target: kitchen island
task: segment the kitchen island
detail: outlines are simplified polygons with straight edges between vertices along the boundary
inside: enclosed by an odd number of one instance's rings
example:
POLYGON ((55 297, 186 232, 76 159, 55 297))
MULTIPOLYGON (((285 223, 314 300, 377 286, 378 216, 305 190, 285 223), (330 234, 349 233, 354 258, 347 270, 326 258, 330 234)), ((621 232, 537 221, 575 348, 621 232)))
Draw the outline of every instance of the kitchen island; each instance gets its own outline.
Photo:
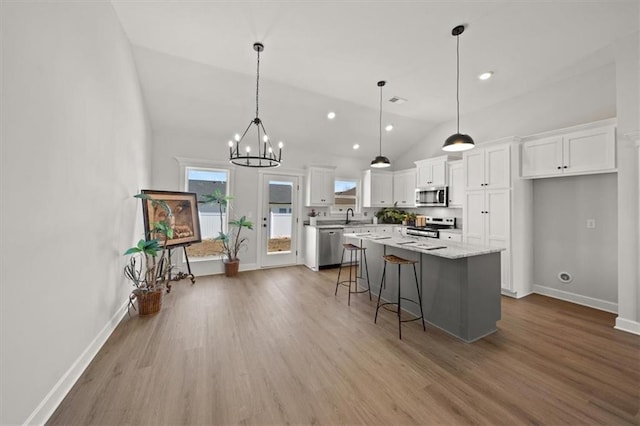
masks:
MULTIPOLYGON (((357 244, 367 248, 367 256, 371 289, 377 293, 380 287, 383 267, 383 255, 390 254, 417 261, 418 279, 421 290, 423 310, 426 322, 466 342, 472 342, 496 331, 496 323, 501 317, 501 276, 500 253, 503 248, 480 246, 426 238, 415 238, 398 235, 386 235, 374 233, 347 233, 343 237, 357 240, 357 244)), ((382 292, 382 298, 391 301, 396 300, 398 287, 396 267, 388 266, 386 282, 382 292)), ((403 297, 417 299, 413 272, 406 267, 402 272, 401 282, 403 297)), ((419 307, 408 304, 402 308, 413 315, 419 316, 419 307)))

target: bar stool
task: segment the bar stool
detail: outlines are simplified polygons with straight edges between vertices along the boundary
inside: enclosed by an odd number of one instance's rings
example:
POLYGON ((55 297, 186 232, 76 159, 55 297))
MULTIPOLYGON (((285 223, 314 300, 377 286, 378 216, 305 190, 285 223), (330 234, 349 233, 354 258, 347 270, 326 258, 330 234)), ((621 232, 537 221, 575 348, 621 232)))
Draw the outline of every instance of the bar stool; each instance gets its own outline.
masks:
POLYGON ((385 263, 379 292, 374 323, 376 323, 379 309, 381 307, 392 312, 397 313, 398 319, 399 338, 402 339, 401 328, 401 323, 406 322, 421 320, 423 328, 423 331, 426 331, 420 290, 415 265, 418 261, 409 260, 393 255, 384 255, 383 258, 385 263), (387 263, 398 265, 398 293, 397 302, 390 302, 380 303, 383 284, 385 281, 387 263), (402 297, 401 296, 401 265, 412 265, 413 267, 418 299, 418 301, 402 297), (413 319, 402 320, 401 315, 401 300, 403 300, 418 304, 420 308, 420 312, 421 316, 413 319), (397 310, 393 310, 386 307, 386 305, 397 305, 397 310))
POLYGON ((370 286, 367 261, 366 256, 366 248, 357 246, 350 243, 345 243, 343 246, 342 256, 337 279, 335 292, 335 296, 337 296, 338 287, 341 285, 349 287, 348 301, 348 305, 350 305, 350 300, 351 294, 369 292, 369 299, 371 300, 370 286), (363 279, 362 275, 358 275, 358 271, 355 272, 355 277, 352 276, 352 267, 354 264, 354 259, 357 266, 358 255, 360 255, 360 264, 363 259, 366 272, 367 288, 363 290, 358 290, 358 279, 363 279), (349 279, 347 280, 340 281, 341 272, 343 267, 345 264, 344 259, 345 251, 349 251, 349 279), (355 290, 351 289, 352 282, 355 286, 355 290))

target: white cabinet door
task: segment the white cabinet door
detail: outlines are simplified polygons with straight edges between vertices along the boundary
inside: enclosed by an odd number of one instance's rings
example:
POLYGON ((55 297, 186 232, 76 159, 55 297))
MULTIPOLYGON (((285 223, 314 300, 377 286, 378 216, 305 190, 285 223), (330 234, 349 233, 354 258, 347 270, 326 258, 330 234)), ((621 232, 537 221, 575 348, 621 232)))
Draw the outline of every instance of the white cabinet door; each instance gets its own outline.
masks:
POLYGON ((490 146, 484 149, 484 161, 485 189, 510 188, 510 146, 506 145, 498 146, 490 146))
POLYGON ((443 186, 447 185, 447 155, 425 160, 416 161, 416 187, 443 186))
POLYGON ((569 174, 575 174, 589 172, 610 170, 615 168, 615 135, 613 126, 607 128, 576 132, 569 134, 564 137, 563 156, 563 173, 569 174))
POLYGON ((614 171, 616 167, 615 148, 615 126, 609 125, 584 130, 565 133, 550 137, 525 141, 521 146, 522 153, 521 160, 521 177, 526 178, 547 177, 569 175, 575 175, 608 172, 614 171))
POLYGON ((501 288, 512 290, 511 276, 510 237, 510 193, 508 189, 499 190, 487 190, 471 191, 466 193, 465 204, 463 211, 464 228, 463 239, 465 243, 504 248, 501 254, 501 288))
POLYGON ((502 188, 508 188, 510 185, 510 145, 492 145, 485 148, 477 148, 463 153, 465 188, 467 190, 502 188))
POLYGON ((383 172, 367 170, 363 174, 363 207, 385 207, 393 205, 393 174, 389 172, 383 172))
POLYGON ((471 244, 476 244, 480 245, 484 244, 485 238, 485 191, 481 190, 477 191, 470 191, 465 194, 465 202, 463 210, 464 242, 471 244))
POLYGON ((412 169, 408 170, 400 171, 394 173, 393 178, 393 202, 397 203, 398 207, 415 207, 415 191, 416 169, 412 169))
POLYGON ((306 187, 307 191, 306 200, 306 206, 329 206, 334 204, 334 196, 335 174, 334 170, 328 168, 310 167, 307 174, 307 183, 306 187))
POLYGON ((448 163, 449 177, 449 196, 449 207, 462 207, 464 202, 464 178, 463 165, 462 160, 448 163))
POLYGON ((523 142, 521 148, 522 154, 521 177, 532 177, 550 175, 561 173, 563 162, 563 143, 561 135, 553 137, 530 141, 523 142))

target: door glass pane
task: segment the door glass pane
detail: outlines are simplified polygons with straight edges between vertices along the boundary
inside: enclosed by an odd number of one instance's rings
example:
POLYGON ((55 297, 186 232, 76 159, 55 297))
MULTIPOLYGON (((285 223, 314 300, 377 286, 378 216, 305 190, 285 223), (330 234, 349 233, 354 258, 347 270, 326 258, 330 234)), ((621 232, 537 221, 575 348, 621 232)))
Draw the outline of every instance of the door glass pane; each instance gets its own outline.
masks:
MULTIPOLYGON (((187 249, 188 256, 191 258, 201 258, 211 256, 216 256, 222 254, 222 246, 221 242, 215 239, 221 231, 226 232, 227 228, 227 212, 224 210, 221 216, 218 205, 210 204, 200 204, 199 202, 198 206, 202 239, 201 243, 190 245, 187 249)), ((212 194, 218 189, 223 195, 227 195, 228 187, 228 172, 224 170, 206 169, 197 169, 187 168, 187 192, 196 192, 198 201, 202 200, 202 195, 207 194, 212 194)))
POLYGON ((291 239, 293 226, 292 207, 293 184, 291 182, 269 181, 269 231, 267 249, 267 253, 279 253, 291 251, 291 239))

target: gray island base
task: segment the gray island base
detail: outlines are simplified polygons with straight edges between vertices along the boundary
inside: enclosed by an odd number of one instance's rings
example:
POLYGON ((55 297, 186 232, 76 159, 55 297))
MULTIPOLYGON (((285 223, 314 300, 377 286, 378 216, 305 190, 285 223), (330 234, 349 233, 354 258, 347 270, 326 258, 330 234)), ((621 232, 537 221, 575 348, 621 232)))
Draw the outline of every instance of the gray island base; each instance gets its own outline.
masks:
MULTIPOLYGON (((501 276, 500 253, 503 249, 499 248, 471 245, 440 240, 422 239, 415 239, 398 235, 392 237, 368 233, 366 234, 345 234, 345 238, 366 248, 372 292, 378 292, 381 283, 383 264, 382 255, 392 254, 419 262, 418 279, 422 295, 422 304, 426 322, 466 342, 472 342, 497 331, 496 323, 501 317, 501 276)), ((397 299, 397 268, 389 265, 381 297, 391 302, 397 299)), ((414 298, 416 291, 413 270, 403 268, 401 278, 401 282, 403 297, 414 298)), ((411 304, 403 305, 403 310, 419 317, 419 308, 411 304)))

